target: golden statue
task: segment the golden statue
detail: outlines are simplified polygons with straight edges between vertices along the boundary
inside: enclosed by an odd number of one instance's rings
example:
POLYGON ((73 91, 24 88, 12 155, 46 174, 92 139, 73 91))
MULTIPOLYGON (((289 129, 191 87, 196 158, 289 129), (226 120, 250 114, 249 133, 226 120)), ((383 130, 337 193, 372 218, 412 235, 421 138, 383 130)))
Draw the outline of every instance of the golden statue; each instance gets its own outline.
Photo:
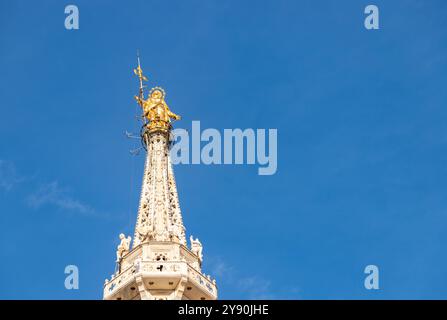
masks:
POLYGON ((180 116, 176 115, 175 113, 171 112, 164 98, 166 93, 160 87, 155 87, 150 91, 149 96, 147 100, 142 99, 136 95, 135 98, 142 108, 143 109, 143 113, 147 120, 152 121, 158 121, 169 122, 172 120, 170 119, 179 120, 180 116))
POLYGON ((146 126, 151 130, 161 129, 164 130, 169 130, 171 127, 171 119, 178 120, 180 119, 180 116, 170 111, 169 107, 165 101, 165 92, 162 88, 158 87, 153 88, 150 90, 148 98, 145 101, 143 91, 143 81, 147 81, 147 78, 144 76, 138 58, 138 65, 137 69, 134 69, 134 73, 139 77, 140 83, 140 91, 139 96, 135 96, 137 103, 142 107, 143 111, 143 115, 149 122, 146 126))

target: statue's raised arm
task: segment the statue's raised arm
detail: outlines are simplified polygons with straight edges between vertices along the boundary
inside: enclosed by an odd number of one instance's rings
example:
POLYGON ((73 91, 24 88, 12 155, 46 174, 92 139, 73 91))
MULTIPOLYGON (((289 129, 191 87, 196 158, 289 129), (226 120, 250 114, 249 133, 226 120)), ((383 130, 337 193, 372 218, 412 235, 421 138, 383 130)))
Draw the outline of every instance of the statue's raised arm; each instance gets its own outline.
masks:
POLYGON ((144 101, 143 99, 138 96, 134 96, 135 99, 140 106, 143 107, 144 101))

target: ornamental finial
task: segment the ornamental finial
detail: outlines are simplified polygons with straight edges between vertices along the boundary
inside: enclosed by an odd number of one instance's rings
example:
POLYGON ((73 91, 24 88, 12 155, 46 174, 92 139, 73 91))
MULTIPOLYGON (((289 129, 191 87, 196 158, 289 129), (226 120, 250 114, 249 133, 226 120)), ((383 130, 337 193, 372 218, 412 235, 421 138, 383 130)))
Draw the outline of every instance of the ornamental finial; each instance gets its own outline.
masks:
POLYGON ((143 71, 141 67, 140 62, 139 52, 137 49, 137 62, 138 64, 136 69, 133 69, 135 75, 137 75, 139 79, 139 97, 138 95, 140 105, 141 105, 140 101, 143 101, 144 97, 143 88, 144 88, 143 81, 148 81, 147 76, 146 78, 143 74, 143 71))

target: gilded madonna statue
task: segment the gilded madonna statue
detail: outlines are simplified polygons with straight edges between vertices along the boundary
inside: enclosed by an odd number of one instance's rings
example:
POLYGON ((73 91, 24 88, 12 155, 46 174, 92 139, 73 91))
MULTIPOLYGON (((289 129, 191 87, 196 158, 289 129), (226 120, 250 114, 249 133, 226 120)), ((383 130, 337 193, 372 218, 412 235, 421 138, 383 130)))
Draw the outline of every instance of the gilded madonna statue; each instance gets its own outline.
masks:
POLYGON ((142 107, 144 116, 148 121, 148 127, 151 131, 151 129, 169 129, 170 125, 171 119, 178 120, 180 119, 180 116, 170 111, 169 107, 165 101, 165 93, 163 89, 159 87, 155 87, 150 91, 147 99, 145 100, 140 97, 134 96, 138 103, 142 107))

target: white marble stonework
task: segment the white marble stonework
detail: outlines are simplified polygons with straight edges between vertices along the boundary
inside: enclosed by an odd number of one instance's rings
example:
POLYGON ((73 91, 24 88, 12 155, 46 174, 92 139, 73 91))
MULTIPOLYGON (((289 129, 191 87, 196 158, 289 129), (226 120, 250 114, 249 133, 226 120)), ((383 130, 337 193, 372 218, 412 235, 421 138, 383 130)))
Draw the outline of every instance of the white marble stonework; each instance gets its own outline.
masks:
POLYGON ((143 136, 147 148, 147 152, 139 207, 132 248, 127 245, 128 238, 120 236, 122 243, 118 246, 116 271, 109 280, 105 280, 103 297, 107 300, 149 299, 164 300, 170 299, 199 300, 212 300, 217 299, 217 288, 214 280, 202 273, 202 245, 198 239, 190 238, 192 247, 188 249, 173 170, 169 154, 169 131, 161 130, 147 130, 143 136))

